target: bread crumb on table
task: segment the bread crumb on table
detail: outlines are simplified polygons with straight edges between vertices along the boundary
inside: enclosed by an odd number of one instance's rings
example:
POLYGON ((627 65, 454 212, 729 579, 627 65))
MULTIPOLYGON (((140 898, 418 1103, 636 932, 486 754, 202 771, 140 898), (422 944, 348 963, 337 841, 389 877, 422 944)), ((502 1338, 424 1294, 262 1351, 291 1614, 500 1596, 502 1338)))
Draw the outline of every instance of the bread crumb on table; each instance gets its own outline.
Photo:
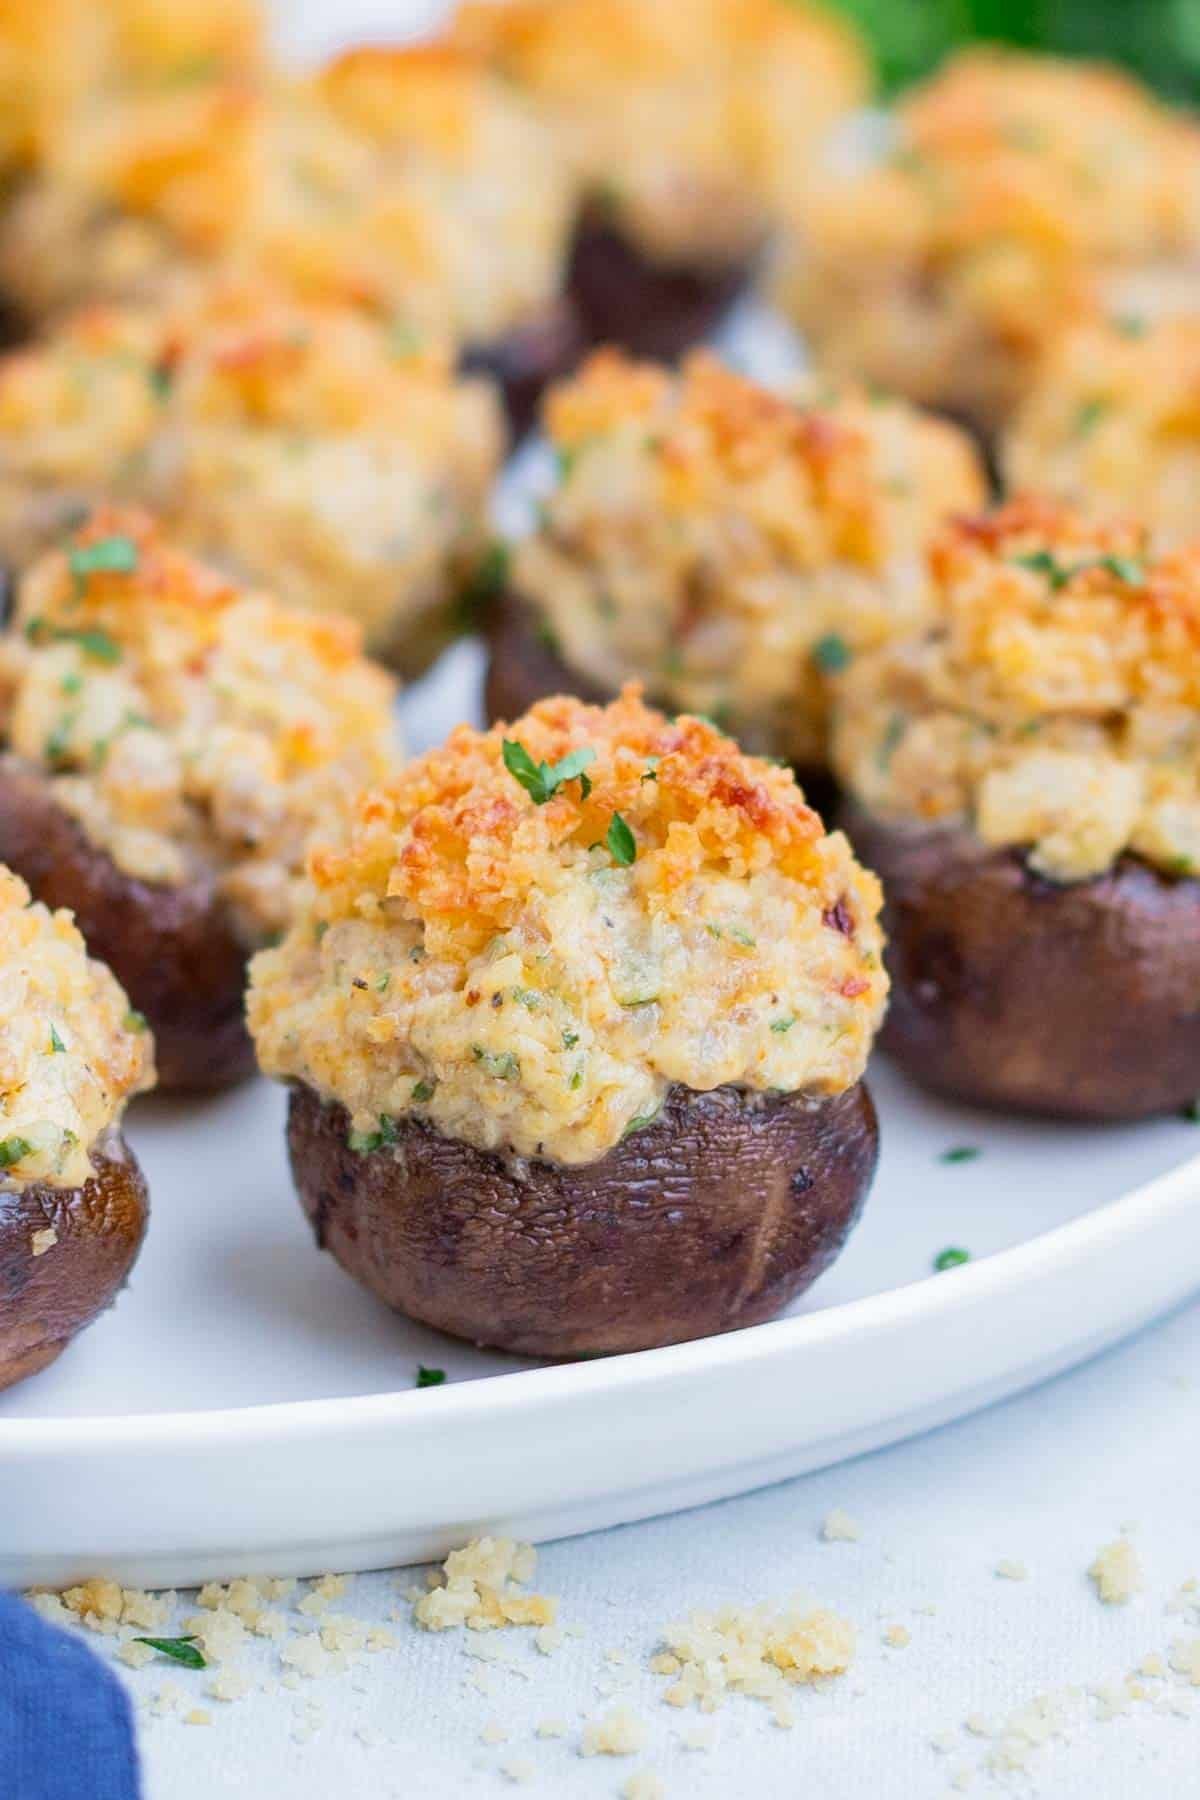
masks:
POLYGON ((156 1653, 150 1646, 135 1639, 131 1639, 120 1645, 116 1653, 118 1659, 133 1669, 140 1669, 156 1659, 156 1653))
POLYGON ((883 1634, 883 1642, 891 1648, 906 1648, 911 1642, 911 1632, 903 1624, 895 1623, 886 1628, 883 1634))
POLYGON ((499 1720, 493 1719, 485 1723, 479 1734, 480 1741, 486 1744, 495 1745, 507 1742, 510 1736, 509 1728, 499 1720))
POLYGON ((515 1785, 530 1785, 536 1777, 536 1765, 529 1758, 513 1757, 508 1759, 500 1765, 500 1773, 515 1785))
MULTIPOLYGON (((536 1569, 536 1553, 532 1547, 509 1539, 486 1536, 470 1541, 463 1549, 450 1552, 436 1578, 439 1584, 417 1599, 412 1610, 414 1621, 427 1630, 436 1631, 465 1626, 473 1630, 488 1630, 512 1625, 555 1626, 558 1602, 555 1597, 517 1592, 531 1581, 536 1569)), ((548 1651, 557 1646, 549 1642, 537 1646, 548 1651)))
POLYGON ((183 1722, 188 1725, 205 1726, 212 1724, 212 1714, 205 1708, 194 1708, 184 1715, 183 1722))
POLYGON ((32 1232, 30 1240, 31 1254, 33 1258, 38 1258, 44 1255, 57 1244, 59 1240, 57 1231, 52 1227, 48 1227, 32 1232))
POLYGON ((546 1739, 562 1738, 567 1735, 569 1728, 567 1720, 556 1717, 550 1717, 539 1721, 536 1727, 536 1734, 539 1738, 546 1739))
POLYGON ((625 1782, 620 1790, 621 1800, 665 1800, 666 1788, 662 1781, 650 1771, 635 1771, 625 1782))
POLYGON ((997 1562, 994 1571, 997 1578, 1018 1582, 1024 1582, 1028 1577, 1028 1569, 1023 1561, 1005 1558, 997 1562))
POLYGON ((1122 1537, 1100 1548, 1087 1572, 1095 1586, 1099 1599, 1106 1605, 1125 1604, 1144 1587, 1144 1579, 1140 1561, 1134 1547, 1128 1538, 1122 1537))
MULTIPOLYGON (((702 1711, 714 1712, 733 1691, 777 1705, 786 1701, 792 1687, 821 1677, 844 1674, 855 1652, 855 1630, 848 1621, 828 1611, 771 1613, 764 1605, 751 1608, 726 1608, 714 1613, 694 1612, 684 1622, 667 1627, 662 1634, 667 1653, 679 1663, 678 1676, 662 1696, 667 1703, 681 1708, 695 1703, 702 1711)), ((651 1660, 651 1668, 663 1672, 661 1656, 651 1660)), ((780 1711, 776 1722, 785 1723, 785 1715, 780 1711)))
POLYGON ((585 1757, 600 1755, 624 1756, 634 1754, 643 1747, 646 1735, 645 1722, 628 1707, 615 1707, 598 1720, 589 1722, 584 1726, 580 1754, 585 1757))
POLYGON ((821 1538, 827 1542, 858 1542, 861 1537, 861 1528, 857 1521, 844 1511, 835 1507, 826 1515, 821 1528, 821 1538))

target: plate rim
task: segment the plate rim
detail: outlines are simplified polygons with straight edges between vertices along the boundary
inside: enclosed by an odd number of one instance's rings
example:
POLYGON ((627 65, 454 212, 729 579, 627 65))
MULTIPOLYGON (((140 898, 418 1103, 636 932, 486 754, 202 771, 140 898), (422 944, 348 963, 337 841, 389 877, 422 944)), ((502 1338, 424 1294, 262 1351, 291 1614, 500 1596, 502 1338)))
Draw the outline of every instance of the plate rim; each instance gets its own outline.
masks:
POLYGON ((196 1448, 250 1437, 275 1441, 317 1438, 335 1425, 340 1435, 422 1415, 428 1423, 430 1408, 459 1424, 480 1413, 557 1404, 599 1391, 636 1390, 834 1343, 841 1337, 891 1327, 918 1310, 935 1319, 975 1305, 1018 1283, 1036 1270, 1046 1276, 1135 1231, 1154 1214, 1200 1204, 1200 1157, 1199 1153, 1076 1218, 953 1270, 951 1282, 935 1274, 838 1305, 659 1348, 474 1377, 431 1392, 410 1387, 374 1393, 176 1411, 0 1418, 0 1460, 100 1448, 114 1454, 158 1446, 196 1448))

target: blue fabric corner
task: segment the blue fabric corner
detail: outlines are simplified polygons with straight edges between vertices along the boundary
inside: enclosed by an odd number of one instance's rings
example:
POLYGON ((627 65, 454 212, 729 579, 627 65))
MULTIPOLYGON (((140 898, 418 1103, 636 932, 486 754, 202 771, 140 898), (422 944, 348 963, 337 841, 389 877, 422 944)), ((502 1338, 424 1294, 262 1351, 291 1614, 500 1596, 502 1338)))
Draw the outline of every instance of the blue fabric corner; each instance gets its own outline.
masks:
POLYGON ((4 1800, 139 1800, 141 1789, 129 1702, 118 1680, 81 1641, 47 1624, 21 1601, 0 1593, 0 1797, 4 1800))

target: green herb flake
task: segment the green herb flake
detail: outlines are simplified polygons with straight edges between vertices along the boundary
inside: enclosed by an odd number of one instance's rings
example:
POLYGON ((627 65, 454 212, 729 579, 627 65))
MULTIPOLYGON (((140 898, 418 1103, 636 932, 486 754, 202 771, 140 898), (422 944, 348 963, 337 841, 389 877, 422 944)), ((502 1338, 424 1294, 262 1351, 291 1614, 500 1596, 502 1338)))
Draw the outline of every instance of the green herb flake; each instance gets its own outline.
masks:
POLYGON ((941 1163, 951 1165, 965 1163, 976 1159, 983 1153, 978 1147, 970 1146, 954 1146, 941 1153, 938 1159, 941 1163))
POLYGON ((1082 403, 1076 413, 1072 428, 1072 435, 1078 438, 1088 437, 1110 409, 1111 402, 1103 396, 1093 396, 1082 403))
POLYGON ((574 1048, 580 1041, 579 1033, 565 1029, 561 1033, 563 1046, 568 1049, 574 1048))
POLYGON ((933 1268, 935 1272, 943 1272, 963 1265, 971 1261, 971 1255, 968 1250, 958 1247, 946 1247, 933 1260, 933 1268))
POLYGON ((166 365, 158 364, 151 367, 147 372, 147 378, 151 391, 155 398, 161 402, 166 400, 170 393, 173 379, 172 372, 166 365))
POLYGON ((76 672, 72 671, 65 675, 60 682, 60 691, 64 696, 73 697, 79 693, 83 685, 83 678, 76 672))
POLYGON ((565 784, 575 779, 580 781, 582 799, 587 800, 593 785, 585 772, 596 760, 596 750, 586 745, 570 752, 556 764, 536 763, 520 741, 504 739, 502 746, 502 757, 507 770, 538 806, 548 803, 565 784))
POLYGON ((1111 574, 1122 583, 1132 586, 1141 586, 1145 579, 1144 565, 1136 559, 1113 555, 1109 555, 1099 559, 1096 566, 1111 574))
POLYGON ((1033 573, 1045 576, 1053 591, 1057 592, 1067 585, 1076 571, 1060 562, 1050 551, 1041 550, 1015 555, 1010 559, 1012 563, 1033 573))
POLYGON ((625 1140, 638 1131, 654 1123, 660 1114, 657 1108, 655 1111, 644 1115, 638 1115, 632 1118, 621 1133, 621 1141, 625 1140))
POLYGON ((778 1019, 772 1022, 770 1028, 771 1032, 781 1036, 785 1034, 796 1024, 796 1020, 794 1016, 778 1019))
POLYGON ((8 1169, 32 1153, 34 1147, 27 1138, 17 1135, 12 1135, 0 1141, 0 1168, 8 1169))
POLYGON ((749 948, 756 947, 757 939, 742 926, 732 925, 727 928, 728 936, 734 941, 744 947, 749 948))
POLYGON ((135 1009, 129 1009, 124 1016, 123 1025, 125 1030, 136 1033, 144 1033, 148 1028, 148 1021, 143 1013, 135 1009))
POLYGON ((814 645, 811 652, 812 660, 821 672, 829 675, 836 674, 844 670, 852 660, 852 653, 844 638, 839 633, 830 633, 821 637, 814 645))
POLYGON ((100 573, 129 574, 135 572, 139 564, 139 554, 137 546, 128 536, 114 535, 74 549, 69 554, 69 567, 77 582, 84 583, 91 574, 100 573))
POLYGON ((609 825, 605 840, 607 847, 615 862, 622 867, 631 867, 636 860, 637 850, 634 835, 630 827, 620 814, 615 812, 609 825))
POLYGON ((386 993, 390 985, 391 980, 391 976, 390 972, 386 972, 378 978, 376 985, 376 990, 379 994, 386 993))
POLYGON ((417 1389, 442 1386, 447 1381, 446 1372, 441 1369, 418 1364, 417 1370, 416 1385, 417 1389))
POLYGON ((437 1085, 436 1080, 421 1079, 413 1085, 411 1097, 415 1103, 427 1103, 433 1098, 437 1085))
POLYGON ((147 1645, 157 1653, 191 1669, 198 1670, 208 1667, 204 1654, 197 1646, 197 1640, 193 1635, 168 1638, 160 1638, 145 1636, 134 1637, 133 1641, 147 1645))
POLYGON ((492 1052, 479 1045, 472 1045, 472 1053, 476 1060, 482 1064, 486 1073, 498 1079, 508 1081, 518 1079, 520 1074, 520 1062, 516 1054, 510 1051, 492 1052))
POLYGON ((347 1138, 348 1147, 357 1154, 369 1154, 392 1145, 397 1141, 398 1131, 394 1119, 380 1115, 377 1130, 370 1132, 350 1131, 347 1138))
POLYGON ((582 1086, 583 1080, 583 1071, 581 1067, 577 1067, 572 1073, 568 1081, 568 1087, 569 1091, 577 1091, 582 1086))
POLYGON ((50 1054, 56 1054, 65 1053, 66 1047, 53 1023, 50 1025, 50 1054))

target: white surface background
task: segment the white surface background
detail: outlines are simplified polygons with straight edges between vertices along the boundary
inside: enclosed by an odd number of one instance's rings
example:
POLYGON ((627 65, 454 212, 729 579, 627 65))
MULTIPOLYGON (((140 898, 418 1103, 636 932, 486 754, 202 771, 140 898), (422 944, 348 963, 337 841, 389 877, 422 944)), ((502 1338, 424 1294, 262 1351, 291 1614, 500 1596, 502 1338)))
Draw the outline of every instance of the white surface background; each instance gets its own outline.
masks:
MULTIPOLYGON (((1197 1625, 1163 1610, 1179 1584, 1200 1570, 1200 1448, 1193 1374, 1200 1364, 1200 1306, 1192 1308, 1080 1372, 965 1423, 858 1462, 703 1511, 546 1548, 537 1586, 561 1597, 563 1618, 584 1632, 549 1660, 536 1654, 524 1633, 505 1634, 527 1678, 497 1671, 490 1696, 471 1688, 460 1633, 435 1638, 411 1629, 395 1576, 358 1577, 339 1610, 381 1620, 398 1608, 397 1648, 365 1659, 347 1674, 225 1706, 203 1699, 204 1676, 174 1676, 214 1713, 211 1727, 187 1727, 175 1716, 142 1724, 149 1800, 211 1800, 211 1796, 432 1800, 515 1791, 498 1769, 510 1756, 530 1757, 539 1772, 532 1792, 564 1797, 614 1795, 633 1768, 654 1767, 671 1796, 803 1796, 803 1800, 924 1800, 971 1776, 971 1792, 1000 1791, 982 1765, 989 1745, 962 1728, 973 1712, 998 1721, 1042 1691, 1114 1680, 1197 1625), (691 1608, 764 1599, 782 1603, 796 1588, 855 1619, 861 1635, 856 1670, 824 1692, 798 1692, 795 1730, 781 1733, 755 1702, 733 1699, 715 1720, 715 1748, 703 1755, 677 1748, 683 1717, 658 1703, 661 1681, 642 1672, 660 1626, 691 1608), (627 1650, 637 1670, 627 1698, 650 1722, 648 1750, 634 1759, 582 1761, 577 1754, 582 1721, 616 1702, 597 1693, 611 1648, 627 1650), (1146 1592, 1124 1608, 1102 1608, 1084 1574, 1095 1550, 1131 1521, 1147 1575, 1146 1592), (822 1543, 820 1521, 836 1505, 861 1523, 860 1543, 822 1543), (555 1714, 570 1722, 564 1741, 536 1741, 534 1723, 555 1714), (478 1742, 480 1729, 497 1717, 510 1726, 510 1742, 494 1749, 478 1742), (1016 1584, 993 1575, 999 1558, 1024 1560, 1030 1579, 1016 1584), (907 1649, 887 1649, 881 1635, 894 1622, 912 1631, 907 1649), (939 1754, 929 1740, 950 1731, 956 1748, 939 1754)), ((1198 1724, 1143 1706, 1103 1723, 1089 1701, 1069 1742, 1050 1744, 1032 1762, 1033 1790, 1058 1800, 1126 1800, 1197 1793, 1198 1724)), ((402 34, 409 20, 439 10, 398 0, 277 0, 290 49, 311 56, 356 30, 402 34)), ((160 1667, 128 1678, 135 1695, 149 1695, 164 1679, 160 1667)), ((263 1645, 258 1666, 265 1675, 276 1659, 263 1645)))
MULTIPOLYGON (((973 1712, 998 1721, 1045 1690, 1113 1681, 1197 1625, 1164 1610, 1179 1584, 1200 1571, 1200 1434, 1197 1423, 1200 1306, 1194 1306, 1081 1371, 966 1422, 848 1465, 701 1511, 545 1548, 536 1586, 561 1597, 563 1621, 584 1628, 551 1659, 538 1655, 525 1632, 503 1634, 522 1675, 496 1672, 490 1696, 473 1690, 461 1632, 432 1636, 411 1627, 401 1591, 411 1577, 359 1576, 337 1609, 380 1620, 397 1608, 396 1648, 367 1657, 348 1673, 225 1706, 203 1700, 204 1676, 179 1673, 178 1681, 214 1714, 211 1727, 187 1727, 175 1716, 142 1723, 149 1800, 209 1800, 217 1793, 297 1800, 432 1800, 520 1791, 566 1799, 616 1795, 632 1768, 653 1767, 670 1797, 796 1796, 796 1800, 918 1800, 949 1794, 955 1773, 974 1770, 971 1793, 1033 1792, 1059 1800, 1179 1800, 1196 1793, 1200 1693, 1172 1684, 1167 1691, 1198 1706, 1194 1720, 1154 1712, 1146 1705, 1103 1723, 1089 1700, 1069 1742, 1051 1744, 1034 1758, 1033 1781, 1004 1788, 980 1767, 990 1746, 962 1728, 973 1712), (822 1692, 796 1691, 796 1728, 780 1732, 757 1702, 734 1697, 715 1717, 715 1748, 696 1754, 678 1748, 679 1729, 693 1718, 660 1704, 661 1679, 643 1672, 660 1627, 693 1607, 787 1597, 798 1588, 856 1620, 861 1643, 854 1671, 822 1692), (633 1759, 580 1759, 581 1723, 615 1703, 596 1692, 611 1648, 627 1650, 638 1669, 628 1699, 650 1724, 647 1750, 633 1759), (1097 1548, 1130 1523, 1146 1572, 1146 1591, 1125 1607, 1102 1607, 1084 1573, 1097 1548), (823 1543, 819 1524, 833 1506, 847 1509, 863 1528, 859 1543, 823 1543), (513 1789, 499 1768, 513 1754, 533 1760, 538 1778, 528 1790, 513 1789), (537 1741, 535 1722, 559 1714, 571 1724, 564 1741, 537 1741), (1024 1560, 1030 1577, 1020 1584, 994 1576, 999 1558, 1024 1560), (509 1743, 488 1748, 478 1734, 494 1718, 510 1725, 509 1743), (912 1631, 907 1649, 886 1648, 881 1635, 894 1622, 912 1631), (955 1749, 938 1753, 929 1740, 949 1730, 955 1749), (312 1733, 305 1702, 320 1706, 312 1733)), ((134 1693, 149 1694, 164 1676, 159 1666, 129 1678, 134 1693)))

